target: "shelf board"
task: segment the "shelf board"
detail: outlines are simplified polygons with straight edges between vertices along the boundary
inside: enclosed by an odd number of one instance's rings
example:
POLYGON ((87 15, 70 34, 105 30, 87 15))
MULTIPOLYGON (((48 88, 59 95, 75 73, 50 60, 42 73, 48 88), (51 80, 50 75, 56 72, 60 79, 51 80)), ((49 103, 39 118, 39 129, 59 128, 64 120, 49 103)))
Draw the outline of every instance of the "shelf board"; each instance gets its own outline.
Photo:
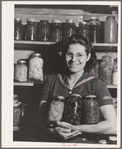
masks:
POLYGON ((44 83, 42 82, 37 82, 33 83, 29 82, 14 82, 14 86, 24 86, 22 87, 26 86, 24 87, 28 86, 41 85, 44 83))
MULTIPOLYGON (((41 83, 34 83, 26 82, 22 83, 20 82, 14 82, 14 86, 34 86, 34 84, 43 84, 41 83)), ((117 89, 117 85, 107 85, 107 88, 117 89)))
POLYGON ((107 85, 107 88, 113 89, 117 89, 117 85, 107 85))
MULTIPOLYGON (((57 42, 48 42, 34 41, 14 41, 15 49, 15 50, 18 49, 20 50, 25 49, 23 50, 28 49, 32 50, 31 49, 35 50, 33 49, 38 48, 41 46, 41 47, 45 46, 56 45, 57 42)), ((117 48, 118 44, 116 43, 112 44, 114 43, 93 43, 94 50, 97 52, 104 52, 102 51, 107 52, 112 52, 110 51, 115 52, 117 51, 117 48)))
POLYGON ((34 84, 35 83, 26 82, 22 83, 24 82, 14 82, 14 86, 33 86, 34 84))

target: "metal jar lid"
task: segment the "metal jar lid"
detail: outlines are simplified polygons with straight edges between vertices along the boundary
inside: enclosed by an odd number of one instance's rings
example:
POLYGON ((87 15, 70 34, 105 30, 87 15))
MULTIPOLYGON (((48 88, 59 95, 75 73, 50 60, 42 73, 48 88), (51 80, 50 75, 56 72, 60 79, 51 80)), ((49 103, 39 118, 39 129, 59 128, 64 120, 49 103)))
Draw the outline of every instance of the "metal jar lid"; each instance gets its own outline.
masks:
POLYGON ((75 22, 71 19, 67 19, 66 22, 67 23, 73 23, 75 22))
POLYGON ((63 23, 61 21, 56 19, 57 20, 53 20, 52 23, 63 23))
POLYGON ((16 62, 19 64, 26 64, 26 60, 22 59, 20 59, 16 62))
POLYGON ((94 16, 89 19, 91 20, 99 20, 98 17, 97 17, 94 16))
POLYGON ((28 21, 26 22, 36 22, 36 20, 32 18, 30 18, 26 20, 28 21))
POLYGON ((64 96, 56 95, 54 95, 53 98, 58 99, 64 100, 66 98, 64 96))
POLYGON ((111 136, 110 135, 109 140, 113 141, 117 141, 117 137, 115 136, 111 136))
POLYGON ((79 22, 79 25, 83 25, 81 24, 86 25, 89 23, 85 22, 79 22))
POLYGON ((42 57, 41 53, 34 53, 33 52, 32 57, 42 57))
POLYGON ((13 19, 17 22, 21 22, 23 21, 19 18, 18 18, 13 19))
POLYGON ((99 143, 102 144, 107 144, 107 141, 105 140, 100 140, 99 143))
POLYGON ((108 16, 107 15, 106 20, 110 19, 115 20, 115 16, 108 16))
POLYGON ((71 94, 71 96, 80 97, 81 99, 82 96, 78 94, 71 94))
POLYGON ((89 95, 84 98, 96 98, 96 95, 89 95))

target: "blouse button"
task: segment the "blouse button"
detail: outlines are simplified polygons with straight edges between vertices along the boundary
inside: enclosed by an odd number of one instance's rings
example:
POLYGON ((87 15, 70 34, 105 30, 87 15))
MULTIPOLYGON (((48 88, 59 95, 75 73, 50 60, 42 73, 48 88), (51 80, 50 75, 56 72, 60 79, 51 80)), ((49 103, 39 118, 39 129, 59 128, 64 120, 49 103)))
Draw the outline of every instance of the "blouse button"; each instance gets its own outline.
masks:
POLYGON ((69 91, 69 95, 70 94, 73 92, 69 91))

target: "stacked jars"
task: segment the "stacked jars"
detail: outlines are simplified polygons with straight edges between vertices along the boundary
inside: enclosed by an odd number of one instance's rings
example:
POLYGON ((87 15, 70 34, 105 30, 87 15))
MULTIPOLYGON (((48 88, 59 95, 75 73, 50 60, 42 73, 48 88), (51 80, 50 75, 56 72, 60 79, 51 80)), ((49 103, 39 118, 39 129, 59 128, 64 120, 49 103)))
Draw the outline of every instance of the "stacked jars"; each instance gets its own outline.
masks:
POLYGON ((29 78, 28 76, 29 82, 38 82, 43 81, 43 61, 42 57, 40 53, 36 53, 32 54, 32 55, 29 61, 29 78))
POLYGON ((22 20, 18 18, 15 18, 14 23, 14 40, 22 40, 23 38, 23 29, 22 20))
POLYGON ((112 57, 107 55, 103 56, 102 57, 102 62, 100 64, 100 78, 104 81, 105 81, 107 85, 111 85, 112 77, 112 57))
POLYGON ((20 82, 26 82, 27 80, 27 67, 26 60, 22 59, 20 59, 19 61, 18 59, 15 69, 15 81, 20 82))
POLYGON ((37 39, 37 24, 35 20, 36 19, 29 19, 28 18, 27 23, 25 27, 25 40, 32 41, 36 41, 37 39))
POLYGON ((77 34, 84 36, 86 39, 87 37, 88 42, 89 40, 89 27, 87 22, 79 22, 78 34, 77 32, 77 34))
POLYGON ((41 20, 38 24, 38 40, 41 41, 49 41, 50 35, 50 30, 49 21, 45 20, 41 20))
POLYGON ((63 41, 62 40, 62 32, 63 34, 62 30, 63 30, 61 21, 59 20, 53 20, 51 24, 50 25, 51 29, 50 27, 51 31, 50 29, 50 41, 55 42, 63 41))
POLYGON ((76 33, 76 26, 72 19, 68 19, 70 20, 66 20, 65 24, 64 22, 63 33, 63 41, 67 38, 71 36, 71 35, 76 33))
POLYGON ((89 34, 90 42, 93 43, 101 43, 101 23, 100 23, 98 18, 96 17, 91 17, 89 24, 88 22, 89 28, 89 34))

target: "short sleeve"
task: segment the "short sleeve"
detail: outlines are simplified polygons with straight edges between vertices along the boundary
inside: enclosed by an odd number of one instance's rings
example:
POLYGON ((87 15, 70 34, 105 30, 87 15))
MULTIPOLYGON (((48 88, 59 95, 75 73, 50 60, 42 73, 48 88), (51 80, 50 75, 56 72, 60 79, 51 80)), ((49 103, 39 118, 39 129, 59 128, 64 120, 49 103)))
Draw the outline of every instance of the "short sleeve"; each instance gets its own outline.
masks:
POLYGON ((94 82, 94 92, 97 98, 97 101, 99 105, 100 106, 113 104, 112 99, 112 98, 106 85, 102 80, 98 79, 94 82))
POLYGON ((48 101, 48 99, 50 95, 50 93, 52 89, 52 85, 55 79, 55 76, 49 75, 48 75, 45 80, 43 84, 42 89, 41 100, 48 101))

